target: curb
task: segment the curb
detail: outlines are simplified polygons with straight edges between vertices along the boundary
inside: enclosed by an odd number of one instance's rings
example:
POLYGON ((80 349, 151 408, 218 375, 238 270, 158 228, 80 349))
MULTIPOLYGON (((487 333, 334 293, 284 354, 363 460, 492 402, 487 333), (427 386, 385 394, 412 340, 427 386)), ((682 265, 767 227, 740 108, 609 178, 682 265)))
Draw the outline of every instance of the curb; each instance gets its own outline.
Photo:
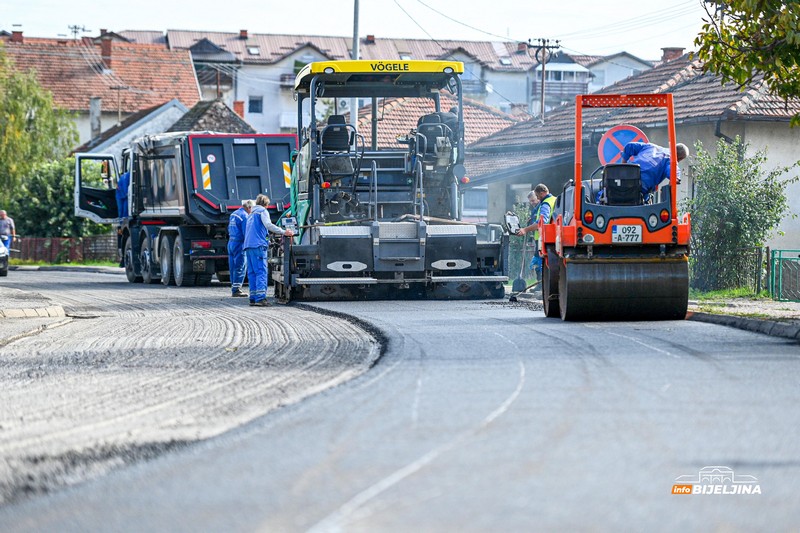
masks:
POLYGON ((8 270, 17 271, 60 271, 83 272, 113 274, 117 275, 126 273, 123 267, 108 267, 76 266, 38 266, 16 265, 10 265, 8 270))
MULTIPOLYGON (((703 322, 726 326, 767 335, 777 337, 800 341, 800 325, 794 324, 789 324, 773 321, 749 318, 732 315, 721 315, 702 312, 688 311, 686 316, 686 320, 703 322)), ((517 295, 517 299, 539 299, 531 293, 522 293, 517 295)))
POLYGON ((728 315, 720 315, 701 312, 688 311, 686 319, 689 320, 697 321, 727 326, 758 333, 800 341, 800 325, 795 325, 766 320, 762 320, 728 315))
POLYGON ((66 315, 63 307, 57 305, 53 306, 49 306, 36 308, 22 308, 0 309, 0 318, 30 318, 65 317, 66 315))

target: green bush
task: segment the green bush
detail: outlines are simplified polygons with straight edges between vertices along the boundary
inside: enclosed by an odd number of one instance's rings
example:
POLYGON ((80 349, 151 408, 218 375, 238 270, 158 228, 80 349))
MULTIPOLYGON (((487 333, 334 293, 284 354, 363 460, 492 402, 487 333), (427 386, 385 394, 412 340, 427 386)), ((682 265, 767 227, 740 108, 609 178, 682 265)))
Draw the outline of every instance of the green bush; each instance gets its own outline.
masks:
POLYGON ((789 210, 786 187, 797 180, 797 176, 786 178, 782 177, 800 165, 800 161, 791 166, 778 168, 765 172, 762 168, 766 162, 766 150, 761 150, 751 157, 746 156, 748 145, 737 137, 731 145, 720 139, 714 155, 704 149, 700 141, 695 144, 696 151, 694 180, 695 186, 694 196, 682 206, 692 214, 692 235, 691 284, 693 288, 703 291, 735 289, 754 277, 751 273, 760 271, 761 265, 757 264, 758 250, 773 233, 789 210))
POLYGON ((92 235, 107 234, 112 230, 111 226, 98 224, 74 215, 74 181, 75 161, 73 157, 64 160, 36 165, 30 173, 22 178, 21 183, 14 192, 6 210, 15 221, 17 234, 22 236, 49 237, 82 237, 92 235))

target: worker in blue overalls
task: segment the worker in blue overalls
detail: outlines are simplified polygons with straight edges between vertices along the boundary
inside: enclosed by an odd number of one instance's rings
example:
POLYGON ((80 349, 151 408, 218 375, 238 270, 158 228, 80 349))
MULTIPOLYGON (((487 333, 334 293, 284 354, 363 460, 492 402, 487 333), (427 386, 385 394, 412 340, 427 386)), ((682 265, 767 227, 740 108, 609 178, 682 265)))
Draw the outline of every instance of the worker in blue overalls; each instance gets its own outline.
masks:
POLYGON ((250 199, 242 201, 242 207, 238 209, 230 215, 228 227, 228 256, 232 297, 244 297, 248 295, 242 291, 242 287, 246 271, 246 260, 243 246, 244 242, 247 220, 248 216, 255 205, 255 201, 250 199))
POLYGON ((283 229, 272 223, 267 208, 270 198, 263 194, 259 194, 256 199, 256 204, 247 219, 244 243, 243 247, 245 251, 250 290, 249 299, 251 306, 258 306, 265 307, 271 305, 266 301, 267 289, 269 284, 268 259, 268 238, 270 232, 290 237, 295 234, 290 230, 283 229))

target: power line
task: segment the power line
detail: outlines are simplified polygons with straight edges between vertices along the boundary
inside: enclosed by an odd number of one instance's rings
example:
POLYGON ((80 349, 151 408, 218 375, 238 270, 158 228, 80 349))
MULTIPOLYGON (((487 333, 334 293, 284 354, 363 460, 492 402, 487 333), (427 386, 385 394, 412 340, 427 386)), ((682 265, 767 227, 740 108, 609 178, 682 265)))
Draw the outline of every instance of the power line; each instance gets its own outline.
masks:
MULTIPOLYGON (((401 11, 435 43, 447 54, 446 57, 451 58, 453 54, 451 49, 447 48, 437 40, 424 28, 399 4, 398 0, 394 0, 394 2, 401 11)), ((465 69, 473 78, 478 80, 485 88, 489 85, 486 81, 478 77, 465 64, 465 69)), ((494 93, 507 102, 512 105, 516 103, 501 93, 498 92, 492 88, 494 93)), ((530 115, 530 113, 526 109, 526 114, 530 115)))

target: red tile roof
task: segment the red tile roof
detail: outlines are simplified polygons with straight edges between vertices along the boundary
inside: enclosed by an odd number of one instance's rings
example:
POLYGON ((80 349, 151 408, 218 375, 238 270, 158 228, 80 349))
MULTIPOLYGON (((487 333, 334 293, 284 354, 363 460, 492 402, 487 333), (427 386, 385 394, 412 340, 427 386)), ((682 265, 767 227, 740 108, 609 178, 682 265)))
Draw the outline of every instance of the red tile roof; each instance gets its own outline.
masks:
MULTIPOLYGON (((603 89, 599 93, 615 94, 670 93, 674 95, 676 123, 715 122, 720 119, 737 120, 762 120, 787 122, 800 111, 800 99, 785 101, 767 94, 765 84, 759 80, 744 91, 740 91, 735 83, 723 83, 718 76, 702 73, 700 62, 691 60, 687 54, 678 59, 662 64, 603 89)), ((515 167, 514 161, 532 162, 540 159, 543 154, 555 155, 551 151, 558 146, 562 154, 573 150, 575 103, 548 112, 544 125, 536 118, 516 124, 471 144, 467 152, 467 170, 474 177, 515 167), (517 155, 523 152, 529 154, 525 157, 517 155)), ((666 122, 664 110, 641 108, 622 109, 586 109, 583 115, 584 123, 583 133, 586 137, 591 130, 603 131, 612 126, 625 123, 643 127, 649 127, 666 122)))
POLYGON ((89 40, 30 39, 26 37, 23 43, 5 41, 4 45, 7 55, 20 70, 33 70, 40 84, 52 93, 57 106, 72 111, 88 111, 90 97, 101 97, 104 111, 120 110, 125 115, 166 102, 175 98, 190 108, 200 100, 200 92, 189 52, 168 50, 161 46, 111 42, 111 69, 107 68, 101 56, 101 47, 89 44, 89 40))
MULTIPOLYGON (((313 45, 332 60, 349 59, 352 42, 350 37, 307 35, 248 34, 245 39, 238 33, 176 30, 167 30, 167 39, 171 49, 188 49, 203 38, 230 52, 246 63, 257 64, 271 64, 307 45, 313 45), (259 55, 254 55, 248 52, 248 47, 259 48, 259 55)), ((371 44, 362 38, 359 48, 362 59, 392 59, 407 55, 414 59, 440 59, 458 51, 476 59, 482 66, 497 71, 525 71, 537 64, 526 52, 518 53, 516 43, 506 42, 472 41, 377 38, 371 44)), ((131 39, 127 30, 119 34, 131 39)))
MULTIPOLYGON (((382 148, 400 148, 404 146, 396 142, 396 137, 407 133, 417 125, 417 120, 422 116, 435 111, 433 101, 417 98, 392 98, 386 100, 384 105, 379 104, 378 146, 382 148)), ((479 102, 464 98, 465 142, 470 143, 514 124, 519 119, 479 102)), ((371 106, 364 106, 359 111, 358 132, 364 135, 367 146, 371 146, 371 106)), ((441 100, 441 108, 446 111, 457 104, 457 99, 444 93, 441 100)))

